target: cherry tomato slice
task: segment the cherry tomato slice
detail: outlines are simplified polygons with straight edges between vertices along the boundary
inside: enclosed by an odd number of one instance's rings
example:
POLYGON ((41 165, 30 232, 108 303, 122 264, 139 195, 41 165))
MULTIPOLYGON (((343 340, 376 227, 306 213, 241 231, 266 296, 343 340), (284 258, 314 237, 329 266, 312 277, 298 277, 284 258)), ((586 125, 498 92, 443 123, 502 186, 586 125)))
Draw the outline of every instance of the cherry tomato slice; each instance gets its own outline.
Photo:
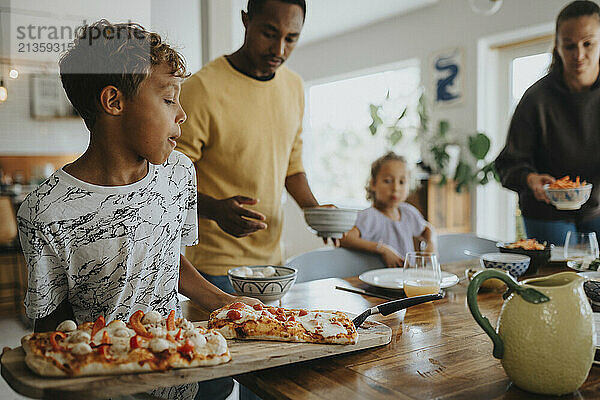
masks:
POLYGON ((92 330, 91 335, 92 339, 96 334, 98 332, 103 328, 105 327, 105 320, 103 316, 99 316, 96 321, 95 320, 92 330))
POLYGON ((167 331, 171 331, 175 330, 175 321, 174 319, 175 315, 175 311, 173 310, 171 310, 168 316, 166 321, 166 325, 167 331))
POLYGON ((50 335, 50 341, 54 351, 59 351, 63 349, 63 348, 57 341, 57 337, 61 339, 61 340, 66 338, 66 334, 62 332, 58 331, 57 331, 50 335))
POLYGON ((141 310, 137 310, 131 317, 129 321, 129 325, 130 324, 132 329, 139 335, 143 337, 150 338, 152 338, 152 334, 146 330, 146 328, 142 325, 141 320, 144 315, 144 314, 141 310))
POLYGON ((240 319, 241 319, 241 314, 238 310, 232 309, 227 312, 227 318, 233 321, 240 319))

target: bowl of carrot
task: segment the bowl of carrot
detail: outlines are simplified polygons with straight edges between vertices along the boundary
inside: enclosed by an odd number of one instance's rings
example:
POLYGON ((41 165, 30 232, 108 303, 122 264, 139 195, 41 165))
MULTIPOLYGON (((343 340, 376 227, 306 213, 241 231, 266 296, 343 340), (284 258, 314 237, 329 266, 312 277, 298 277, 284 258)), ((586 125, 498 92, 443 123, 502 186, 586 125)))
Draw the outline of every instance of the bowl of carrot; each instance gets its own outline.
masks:
POLYGON ((592 188, 592 184, 582 181, 578 175, 575 180, 571 180, 569 176, 566 176, 550 184, 544 185, 544 189, 551 203, 559 210, 573 210, 580 209, 583 204, 589 199, 592 188))

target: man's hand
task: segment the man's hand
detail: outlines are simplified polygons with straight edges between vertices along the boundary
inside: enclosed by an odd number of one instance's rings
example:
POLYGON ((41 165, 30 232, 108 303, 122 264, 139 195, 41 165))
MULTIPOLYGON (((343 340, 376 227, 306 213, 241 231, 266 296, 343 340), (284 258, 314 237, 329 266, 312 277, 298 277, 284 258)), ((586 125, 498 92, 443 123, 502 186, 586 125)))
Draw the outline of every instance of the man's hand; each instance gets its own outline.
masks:
POLYGON ((535 197, 538 201, 542 201, 549 204, 550 200, 547 196, 543 188, 544 184, 550 184, 554 182, 555 178, 549 175, 545 174, 529 173, 526 179, 527 184, 532 191, 535 197))
POLYGON ((263 214, 244 208, 243 205, 253 205, 257 203, 256 199, 238 195, 230 198, 219 200, 213 200, 212 209, 212 215, 209 217, 214 220, 223 231, 235 237, 245 237, 257 231, 267 228, 267 224, 263 222, 266 218, 263 214))
MULTIPOLYGON (((332 238, 330 238, 322 237, 324 244, 328 244, 328 240, 330 239, 334 247, 340 247, 340 239, 332 238)), ((312 208, 337 208, 335 205, 331 204, 327 204, 325 205, 319 205, 312 208)))
POLYGON ((386 266, 391 268, 396 267, 403 267, 404 261, 400 255, 392 248, 385 244, 380 245, 380 254, 386 266))

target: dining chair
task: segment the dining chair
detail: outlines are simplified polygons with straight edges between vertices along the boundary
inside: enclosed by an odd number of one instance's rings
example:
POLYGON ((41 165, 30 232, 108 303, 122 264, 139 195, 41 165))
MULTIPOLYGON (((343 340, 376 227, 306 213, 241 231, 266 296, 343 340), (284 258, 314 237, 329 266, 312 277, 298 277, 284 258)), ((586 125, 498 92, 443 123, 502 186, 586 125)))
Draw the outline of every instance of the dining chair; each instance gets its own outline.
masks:
POLYGON ((437 240, 436 247, 440 264, 470 259, 474 258, 464 254, 464 250, 468 250, 473 253, 477 254, 481 254, 493 252, 500 252, 496 245, 496 241, 480 237, 472 233, 458 233, 456 234, 443 234, 437 236, 437 240))
POLYGON ((379 256, 374 255, 342 248, 331 249, 325 248, 307 252, 291 258, 287 260, 286 265, 297 269, 297 283, 319 279, 330 278, 344 278, 358 275, 364 272, 372 269, 385 268, 385 265, 379 256))
POLYGON ((0 306, 5 307, 12 305, 16 314, 21 314, 21 308, 22 286, 21 281, 21 258, 20 256, 21 250, 18 239, 18 234, 16 216, 11 197, 7 196, 0 196, 0 306), (8 291, 12 292, 12 295, 3 295, 8 291))

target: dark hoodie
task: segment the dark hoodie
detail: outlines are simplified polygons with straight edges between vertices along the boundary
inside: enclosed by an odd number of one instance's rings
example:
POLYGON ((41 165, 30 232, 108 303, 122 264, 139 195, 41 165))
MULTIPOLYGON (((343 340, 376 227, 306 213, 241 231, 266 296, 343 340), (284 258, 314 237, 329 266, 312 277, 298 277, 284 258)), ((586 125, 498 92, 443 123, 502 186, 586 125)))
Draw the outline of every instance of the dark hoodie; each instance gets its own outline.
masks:
POLYGON ((495 161, 503 186, 519 193, 519 204, 523 215, 527 217, 548 220, 582 221, 600 216, 600 76, 589 91, 572 93, 564 83, 561 69, 557 68, 538 81, 527 90, 518 105, 512 118, 505 147, 495 161), (569 174, 573 180, 578 176, 594 185, 590 199, 577 211, 559 211, 552 205, 536 200, 526 181, 526 175, 531 173, 548 174, 558 179, 569 174))

